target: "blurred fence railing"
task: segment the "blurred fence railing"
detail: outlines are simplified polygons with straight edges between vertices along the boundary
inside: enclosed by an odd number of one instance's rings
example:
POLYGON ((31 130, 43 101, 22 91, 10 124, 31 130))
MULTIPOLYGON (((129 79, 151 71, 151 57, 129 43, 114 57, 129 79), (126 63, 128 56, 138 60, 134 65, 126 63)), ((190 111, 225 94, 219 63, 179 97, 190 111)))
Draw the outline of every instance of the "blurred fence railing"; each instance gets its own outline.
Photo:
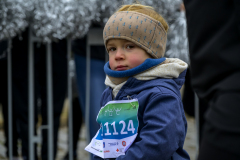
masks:
MULTIPOLYGON (((34 53, 33 46, 34 42, 39 42, 40 40, 33 35, 30 27, 29 32, 29 40, 28 49, 29 53, 28 64, 28 78, 29 82, 28 87, 29 94, 28 99, 29 119, 28 117, 29 129, 29 159, 33 160, 35 155, 34 144, 41 143, 42 139, 41 135, 35 135, 34 132, 35 125, 34 108, 34 53)), ((48 121, 47 125, 40 126, 40 130, 46 129, 48 132, 48 159, 53 160, 53 115, 53 99, 52 76, 52 57, 51 42, 48 42, 46 52, 46 63, 47 85, 47 101, 48 121)), ((87 143, 90 142, 89 131, 89 118, 90 110, 89 112, 90 98, 90 56, 91 58, 90 51, 90 45, 103 45, 102 33, 102 29, 90 29, 87 35, 87 43, 86 74, 86 104, 85 117, 86 135, 87 143)), ((73 142, 73 132, 72 109, 72 72, 69 66, 71 59, 72 59, 71 54, 71 39, 67 39, 68 75, 68 98, 69 102, 68 107, 69 105, 68 112, 68 124, 69 130, 68 128, 69 150, 69 160, 73 160, 73 150, 72 146, 73 142)), ((11 39, 9 39, 8 54, 8 110, 9 136, 8 134, 9 140, 9 159, 11 160, 13 159, 12 142, 12 82, 12 63, 11 58, 12 60, 11 49, 11 39)))

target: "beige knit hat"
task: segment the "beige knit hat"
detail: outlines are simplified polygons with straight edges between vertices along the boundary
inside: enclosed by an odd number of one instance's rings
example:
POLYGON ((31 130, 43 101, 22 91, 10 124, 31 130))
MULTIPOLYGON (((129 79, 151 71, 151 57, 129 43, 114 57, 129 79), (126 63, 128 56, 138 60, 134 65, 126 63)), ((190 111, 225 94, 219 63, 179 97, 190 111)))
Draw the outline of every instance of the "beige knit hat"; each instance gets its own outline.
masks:
POLYGON ((104 28, 103 32, 103 36, 105 47, 106 47, 107 40, 115 38, 120 39, 124 39, 128 40, 137 44, 144 49, 153 57, 156 58, 160 58, 164 56, 166 46, 167 38, 167 34, 162 24, 158 21, 152 18, 151 17, 141 13, 132 11, 120 11, 122 12, 117 12, 110 17, 104 28))

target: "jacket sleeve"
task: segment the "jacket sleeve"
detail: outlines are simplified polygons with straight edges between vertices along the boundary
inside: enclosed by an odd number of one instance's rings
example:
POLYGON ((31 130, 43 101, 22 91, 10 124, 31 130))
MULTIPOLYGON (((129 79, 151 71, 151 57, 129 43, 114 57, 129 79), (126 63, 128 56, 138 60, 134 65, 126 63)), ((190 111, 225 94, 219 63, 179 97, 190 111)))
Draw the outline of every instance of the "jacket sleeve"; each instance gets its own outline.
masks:
POLYGON ((115 158, 110 158, 104 159, 98 156, 94 155, 93 154, 93 159, 91 160, 115 160, 115 158))
POLYGON ((144 125, 140 131, 137 132, 139 137, 138 141, 134 142, 131 147, 127 150, 126 155, 120 156, 115 160, 130 160, 128 159, 135 160, 139 159, 150 160, 157 160, 155 159, 164 160, 169 160, 176 150, 180 147, 182 147, 185 137, 186 127, 183 118, 181 99, 177 95, 173 93, 168 93, 164 94, 159 94, 151 95, 148 101, 143 114, 143 121, 144 125))
POLYGON ((94 155, 93 156, 92 160, 104 160, 104 159, 98 156, 94 155))

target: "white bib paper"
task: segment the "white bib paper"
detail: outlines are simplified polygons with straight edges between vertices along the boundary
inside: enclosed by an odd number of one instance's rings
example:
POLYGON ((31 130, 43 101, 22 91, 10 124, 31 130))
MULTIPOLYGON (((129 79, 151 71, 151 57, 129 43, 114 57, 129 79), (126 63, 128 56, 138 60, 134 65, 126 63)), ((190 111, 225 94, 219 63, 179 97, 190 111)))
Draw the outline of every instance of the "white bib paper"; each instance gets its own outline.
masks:
POLYGON ((137 135, 138 125, 138 120, 137 116, 139 105, 137 98, 130 100, 126 100, 112 101, 108 102, 105 106, 101 108, 97 117, 97 121, 101 127, 90 143, 85 149, 85 150, 98 156, 102 158, 116 158, 121 155, 125 155, 126 150, 129 148, 134 141, 137 135))

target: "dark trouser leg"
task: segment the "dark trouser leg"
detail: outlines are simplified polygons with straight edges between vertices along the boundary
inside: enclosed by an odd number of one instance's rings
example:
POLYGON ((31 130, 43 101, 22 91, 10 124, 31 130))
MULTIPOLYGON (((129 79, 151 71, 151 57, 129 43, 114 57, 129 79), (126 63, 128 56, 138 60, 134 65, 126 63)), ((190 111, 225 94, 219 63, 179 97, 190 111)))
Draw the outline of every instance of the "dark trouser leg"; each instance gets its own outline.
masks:
MULTIPOLYGON (((2 78, 0 78, 0 102, 2 105, 3 116, 4 122, 4 133, 6 138, 5 145, 7 150, 6 153, 7 157, 9 154, 9 149, 8 145, 9 141, 8 134, 9 133, 8 130, 8 93, 7 67, 7 60, 0 60, 0 74, 2 78)), ((17 148, 18 136, 16 122, 16 117, 13 109, 12 111, 12 146, 13 156, 18 156, 17 148)))
POLYGON ((234 160, 240 159, 240 119, 239 114, 240 116, 240 110, 239 106, 240 102, 240 92, 230 92, 228 93, 222 93, 215 96, 214 100, 210 104, 209 108, 207 111, 205 116, 206 120, 203 129, 203 136, 200 148, 199 160, 222 160, 228 159, 234 160))
MULTIPOLYGON (((13 156, 18 156, 18 151, 17 147, 18 143, 18 135, 16 121, 16 116, 13 110, 12 115, 12 148, 13 146, 12 150, 13 156)), ((8 129, 9 125, 8 124, 8 106, 7 104, 9 103, 3 102, 6 100, 2 101, 2 107, 3 105, 2 111, 3 109, 4 125, 4 131, 6 139, 5 144, 7 150, 6 152, 7 158, 9 154, 9 146, 8 148, 9 142, 9 138, 8 133, 9 135, 8 129)))
MULTIPOLYGON (((18 78, 13 80, 13 109, 15 110, 16 114, 15 113, 18 129, 19 127, 19 134, 22 144, 22 156, 26 158, 29 156, 29 148, 28 150, 29 142, 29 137, 28 133, 29 133, 28 116, 29 112, 28 111, 28 93, 27 88, 28 90, 28 84, 27 80, 18 79, 18 78)), ((35 117, 34 124, 36 124, 36 121, 37 115, 35 111, 35 117)), ((33 127, 34 131, 36 134, 35 126, 34 128, 33 127)), ((36 145, 35 147, 35 154, 36 152, 36 145)))
MULTIPOLYGON (((207 137, 203 136, 200 147, 200 153, 198 159, 199 160, 239 160, 240 158, 240 157, 235 154, 223 148, 219 148, 219 147, 209 142, 209 141, 207 137)), ((205 134, 210 134, 208 133, 215 132, 212 134, 216 134, 216 131, 214 130, 219 130, 217 131, 219 135, 222 135, 222 138, 226 138, 225 139, 229 136, 233 136, 234 135, 230 134, 226 132, 222 131, 218 129, 216 129, 211 125, 210 125, 207 123, 204 129, 205 134)), ((234 136, 235 138, 237 135, 234 136)), ((227 145, 226 147, 228 147, 227 145)))
MULTIPOLYGON (((15 113, 19 134, 19 138, 21 139, 22 145, 22 155, 24 159, 28 159, 29 153, 29 136, 28 113, 28 95, 28 62, 28 30, 24 31, 22 35, 23 40, 19 40, 19 37, 15 37, 12 42, 12 78, 13 108, 16 114, 15 113)), ((37 118, 36 113, 35 111, 35 118, 37 118)), ((36 144, 35 146, 35 152, 36 154, 36 144)), ((31 107, 35 107, 37 105, 35 105, 31 107)), ((35 155, 35 159, 37 159, 36 155, 35 155)))
MULTIPOLYGON (((82 114, 79 102, 79 99, 78 98, 74 98, 72 102, 72 111, 73 115, 72 117, 73 125, 72 123, 73 127, 73 144, 72 149, 73 147, 73 154, 74 158, 77 158, 77 146, 79 138, 80 130, 81 130, 82 120, 83 120, 82 118, 82 114)), ((64 158, 64 160, 68 160, 69 154, 68 156, 69 152, 70 151, 68 151, 64 158)))
POLYGON ((79 102, 79 100, 80 99, 77 98, 73 99, 73 106, 72 104, 73 110, 73 147, 74 155, 78 155, 76 154, 77 150, 77 146, 79 138, 80 131, 82 123, 82 114, 79 102))

